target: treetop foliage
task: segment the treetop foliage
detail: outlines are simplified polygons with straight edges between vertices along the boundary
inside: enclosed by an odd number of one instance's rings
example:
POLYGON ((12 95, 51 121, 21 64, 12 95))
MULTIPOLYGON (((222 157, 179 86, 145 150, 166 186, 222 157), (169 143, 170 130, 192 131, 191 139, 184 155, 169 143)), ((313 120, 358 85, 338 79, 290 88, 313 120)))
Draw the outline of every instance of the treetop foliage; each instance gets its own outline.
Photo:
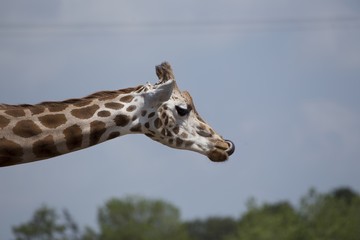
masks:
POLYGON ((349 188, 343 187, 324 194, 318 193, 315 189, 311 189, 300 200, 299 206, 295 207, 286 201, 272 203, 256 204, 254 197, 247 202, 247 210, 237 219, 230 217, 212 217, 187 221, 181 221, 179 209, 170 203, 160 200, 147 199, 137 196, 131 196, 120 199, 116 198, 111 199, 98 209, 97 219, 98 223, 98 231, 88 227, 81 229, 66 209, 60 214, 54 209, 44 205, 37 209, 29 221, 13 227, 13 233, 16 240, 111 240, 115 239, 126 240, 160 240, 164 239, 187 240, 281 240, 326 240, 330 239, 349 240, 360 240, 360 195, 349 188))

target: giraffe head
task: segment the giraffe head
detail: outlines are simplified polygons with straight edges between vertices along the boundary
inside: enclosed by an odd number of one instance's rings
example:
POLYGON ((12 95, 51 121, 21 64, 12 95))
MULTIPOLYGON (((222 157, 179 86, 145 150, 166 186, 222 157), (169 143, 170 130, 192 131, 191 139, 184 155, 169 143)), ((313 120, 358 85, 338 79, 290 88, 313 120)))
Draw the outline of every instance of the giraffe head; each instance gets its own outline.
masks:
POLYGON ((166 62, 156 67, 156 73, 159 78, 159 82, 153 86, 151 90, 145 93, 144 98, 145 109, 150 113, 143 119, 143 125, 145 128, 145 134, 152 139, 170 147, 198 152, 205 155, 211 160, 217 162, 225 161, 234 152, 235 148, 234 144, 230 140, 225 140, 218 134, 204 121, 196 110, 191 95, 186 91, 180 91, 177 85, 170 65, 166 62))

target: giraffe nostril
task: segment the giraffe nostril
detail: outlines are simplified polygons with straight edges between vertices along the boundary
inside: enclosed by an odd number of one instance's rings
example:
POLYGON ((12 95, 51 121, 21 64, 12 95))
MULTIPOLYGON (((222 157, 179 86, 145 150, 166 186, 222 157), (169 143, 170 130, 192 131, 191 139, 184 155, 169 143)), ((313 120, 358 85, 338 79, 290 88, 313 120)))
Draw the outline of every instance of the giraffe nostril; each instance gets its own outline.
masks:
POLYGON ((233 142, 229 140, 225 140, 226 142, 229 146, 229 147, 226 151, 229 156, 233 154, 235 150, 235 146, 233 142))

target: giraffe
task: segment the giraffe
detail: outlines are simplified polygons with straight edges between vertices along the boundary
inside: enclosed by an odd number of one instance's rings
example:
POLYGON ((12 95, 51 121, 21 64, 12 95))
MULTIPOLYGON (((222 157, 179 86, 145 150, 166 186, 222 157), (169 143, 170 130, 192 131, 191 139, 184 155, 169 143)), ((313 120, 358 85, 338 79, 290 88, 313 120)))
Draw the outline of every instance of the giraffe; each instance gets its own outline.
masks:
POLYGON ((200 116, 196 110, 191 95, 186 91, 180 91, 176 83, 172 69, 169 63, 165 62, 155 67, 159 81, 153 85, 149 83, 131 88, 112 91, 97 92, 83 98, 71 99, 59 102, 45 102, 33 105, 26 104, 16 105, 0 104, 0 167, 32 162, 50 158, 89 147, 126 134, 143 134, 158 142, 173 148, 195 151, 204 155, 214 162, 226 161, 236 148, 230 140, 225 140, 212 129, 200 116))

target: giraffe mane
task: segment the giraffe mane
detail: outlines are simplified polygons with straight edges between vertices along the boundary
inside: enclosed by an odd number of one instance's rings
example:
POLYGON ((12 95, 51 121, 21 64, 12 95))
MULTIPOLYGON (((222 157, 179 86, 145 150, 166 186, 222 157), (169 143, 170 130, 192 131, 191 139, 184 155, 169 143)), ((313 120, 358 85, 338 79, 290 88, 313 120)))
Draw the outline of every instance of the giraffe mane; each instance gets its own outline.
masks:
POLYGON ((97 99, 105 99, 115 97, 120 94, 127 94, 135 91, 139 89, 141 86, 137 86, 139 87, 134 87, 123 89, 116 90, 112 91, 104 91, 96 92, 82 98, 74 98, 68 99, 61 101, 46 101, 35 104, 0 104, 0 110, 3 109, 20 109, 24 108, 41 107, 55 107, 60 105, 69 104, 75 104, 79 103, 83 101, 97 99))

